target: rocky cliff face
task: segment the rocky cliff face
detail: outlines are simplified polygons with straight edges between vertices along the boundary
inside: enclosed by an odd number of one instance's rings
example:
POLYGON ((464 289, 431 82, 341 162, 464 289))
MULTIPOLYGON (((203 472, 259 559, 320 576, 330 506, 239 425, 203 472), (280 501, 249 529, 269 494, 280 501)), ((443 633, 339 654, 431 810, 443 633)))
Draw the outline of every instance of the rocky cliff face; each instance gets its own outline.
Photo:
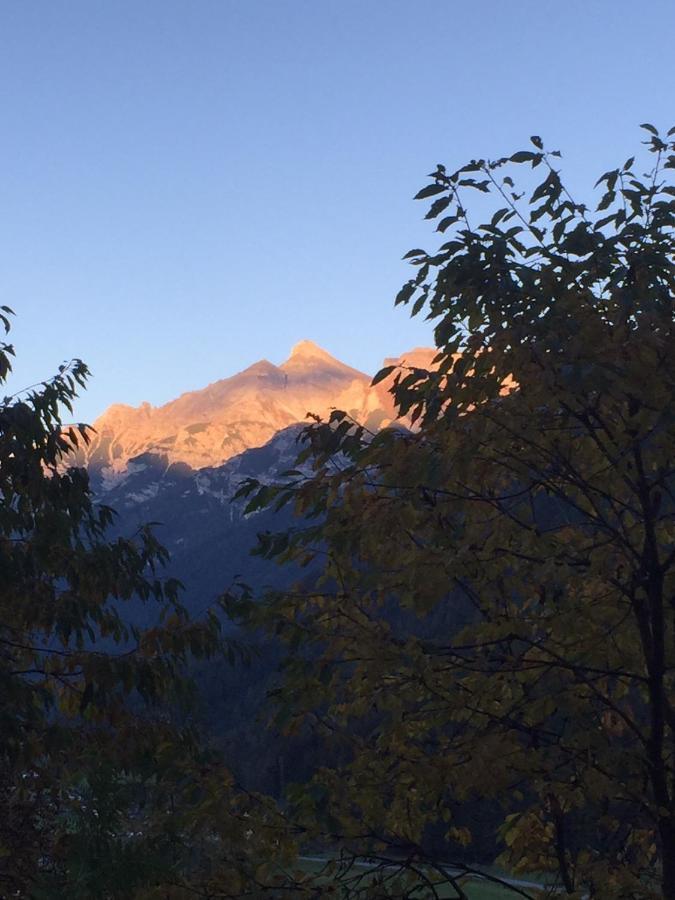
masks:
MULTIPOLYGON (((106 491, 127 480, 142 462, 138 459, 148 454, 161 458, 167 465, 184 464, 193 469, 219 466, 250 448, 262 447, 279 431, 306 419, 308 412, 326 417, 334 407, 346 410, 357 420, 376 428, 389 423, 396 415, 390 392, 391 377, 372 389, 371 377, 344 364, 310 341, 302 341, 294 347, 288 360, 278 367, 264 359, 237 374, 214 383, 203 389, 185 394, 161 407, 154 407, 147 403, 134 407, 119 404, 111 407, 94 423, 95 435, 81 462, 87 466, 98 488, 106 491)), ((435 351, 417 349, 397 359, 385 360, 385 365, 406 364, 425 367, 431 363, 435 351)))
MULTIPOLYGON (((299 448, 296 441, 308 411, 326 417, 333 408, 345 409, 358 421, 375 430, 390 423, 397 415, 389 390, 396 372, 372 388, 370 376, 347 366, 311 342, 304 341, 294 347, 289 359, 278 368, 265 360, 199 391, 187 393, 162 407, 113 405, 93 424, 97 431, 87 451, 75 461, 88 467, 94 492, 118 513, 115 528, 119 534, 133 534, 141 523, 154 522, 158 537, 172 554, 168 573, 177 576, 187 587, 183 598, 194 615, 201 614, 237 575, 257 589, 293 580, 299 573, 250 556, 259 531, 284 529, 291 521, 290 509, 274 515, 269 509, 245 515, 244 502, 231 500, 244 477, 253 476, 264 482, 274 481, 284 469, 292 468, 299 448)), ((436 351, 417 349, 382 364, 429 368, 436 351)), ((154 612, 140 603, 126 609, 126 615, 138 624, 152 624, 154 612)))

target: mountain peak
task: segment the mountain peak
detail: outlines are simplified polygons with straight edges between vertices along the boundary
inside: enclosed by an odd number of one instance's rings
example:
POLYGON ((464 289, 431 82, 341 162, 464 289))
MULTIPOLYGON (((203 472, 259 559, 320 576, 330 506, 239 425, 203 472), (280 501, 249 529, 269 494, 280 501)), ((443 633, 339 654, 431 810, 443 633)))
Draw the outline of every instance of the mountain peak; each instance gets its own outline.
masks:
POLYGON ((335 358, 330 354, 311 340, 301 340, 293 346, 289 359, 290 360, 317 359, 334 362, 335 358))
POLYGON ((292 347, 290 357, 279 367, 286 375, 304 379, 308 378, 312 381, 328 379, 348 379, 369 382, 371 377, 345 364, 312 341, 308 340, 302 340, 292 347))
MULTIPOLYGON (((279 367, 263 359, 243 371, 198 390, 190 391, 157 408, 144 404, 139 407, 113 406, 96 421, 97 435, 82 455, 90 469, 111 484, 127 477, 130 461, 147 452, 160 456, 168 462, 186 464, 195 469, 217 466, 248 449, 263 446, 278 432, 292 425, 304 422, 309 411, 326 418, 334 408, 347 410, 357 420, 371 423, 373 429, 396 419, 397 413, 386 385, 378 385, 372 390, 370 376, 343 363, 312 341, 303 339, 293 347, 289 358, 279 367)), ((419 348, 404 355, 405 364, 426 366, 436 352, 419 348)))

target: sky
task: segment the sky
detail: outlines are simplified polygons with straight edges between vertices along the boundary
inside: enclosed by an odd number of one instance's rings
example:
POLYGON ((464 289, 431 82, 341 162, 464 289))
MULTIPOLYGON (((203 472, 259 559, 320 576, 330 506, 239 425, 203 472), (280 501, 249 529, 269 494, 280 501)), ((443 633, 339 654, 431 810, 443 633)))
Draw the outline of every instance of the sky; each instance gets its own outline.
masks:
POLYGON ((638 125, 646 120, 665 130, 675 123, 674 0, 519 0, 472 3, 448 0, 134 0, 0 1, 0 301, 15 310, 16 371, 2 394, 49 377, 65 359, 81 357, 94 374, 76 409, 76 419, 91 422, 112 402, 159 404, 237 372, 262 357, 281 364, 296 341, 309 338, 349 364, 373 374, 386 357, 432 341, 430 325, 393 306, 394 296, 410 273, 401 256, 413 246, 434 247, 440 242, 413 196, 439 161, 454 169, 471 158, 504 156, 524 147, 534 132, 563 152, 563 172, 579 197, 589 198, 597 176, 632 155, 642 138, 638 125))

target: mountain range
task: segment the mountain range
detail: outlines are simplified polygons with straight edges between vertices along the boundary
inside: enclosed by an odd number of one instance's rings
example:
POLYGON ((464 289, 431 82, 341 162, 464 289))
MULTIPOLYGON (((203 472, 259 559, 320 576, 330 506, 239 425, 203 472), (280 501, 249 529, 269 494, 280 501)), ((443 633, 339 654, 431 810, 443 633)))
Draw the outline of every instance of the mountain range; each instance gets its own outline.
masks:
MULTIPOLYGON (((134 460, 147 453, 161 457, 168 464, 185 464, 194 470, 219 466, 250 448, 264 446, 275 434, 291 425, 305 421, 309 412, 324 417, 334 408, 343 409, 359 422, 375 429, 389 423, 396 415, 390 392, 391 379, 371 387, 372 377, 341 362, 311 341, 304 340, 294 346, 288 359, 279 367, 263 359, 242 371, 199 390, 186 393, 159 408, 146 403, 136 407, 115 403, 95 421, 93 441, 78 461, 88 468, 98 490, 107 491, 126 479, 134 470, 134 460)), ((432 349, 417 348, 399 357, 385 360, 383 365, 411 365, 428 367, 435 353, 432 349)))
MULTIPOLYGON (((200 618, 219 596, 240 579, 258 595, 268 587, 281 589, 319 574, 313 567, 278 566, 251 553, 261 532, 283 530, 292 524, 292 511, 244 513, 245 502, 231 500, 242 480, 250 475, 268 483, 293 466, 299 449, 296 440, 309 412, 325 417, 333 407, 346 409, 354 418, 376 430, 397 417, 390 390, 394 374, 372 387, 371 376, 352 368, 307 340, 295 345, 287 361, 278 367, 264 360, 200 390, 187 393, 161 407, 113 405, 95 422, 92 443, 76 461, 88 468, 96 499, 117 510, 113 535, 131 536, 143 524, 152 523, 156 536, 171 554, 164 574, 179 578, 185 587, 180 598, 193 618, 200 618)), ((286 738, 261 726, 259 718, 268 716, 267 696, 278 678, 279 649, 274 641, 238 633, 234 624, 221 617, 224 629, 247 643, 261 641, 247 666, 234 665, 220 658, 192 667, 198 689, 190 715, 223 747, 236 779, 251 790, 279 794, 286 780, 306 781, 316 763, 316 748, 310 739, 286 738)), ((158 608, 135 601, 125 604, 125 620, 142 627, 157 623, 158 608)), ((419 349, 383 361, 383 365, 429 367, 436 351, 419 349)))
MULTIPOLYGON (((252 475, 263 481, 272 481, 282 470, 291 468, 298 450, 296 438, 309 413, 326 417, 334 407, 342 409, 373 430, 389 424, 397 417, 390 388, 395 373, 373 387, 371 376, 346 365, 310 341, 300 341, 280 367, 263 360, 238 373, 156 408, 145 402, 137 407, 115 404, 95 421, 91 444, 74 460, 88 469, 93 490, 99 499, 117 510, 117 532, 130 534, 142 523, 155 522, 157 536, 172 554, 169 572, 185 584, 185 602, 194 614, 199 614, 238 576, 256 588, 285 583, 295 575, 249 555, 260 531, 283 529, 289 514, 275 515, 267 511, 245 516, 242 503, 231 502, 240 480, 252 475)), ((396 358, 384 359, 383 366, 430 367, 436 350, 419 347, 396 358)), ((147 617, 137 610, 133 618, 147 617)))

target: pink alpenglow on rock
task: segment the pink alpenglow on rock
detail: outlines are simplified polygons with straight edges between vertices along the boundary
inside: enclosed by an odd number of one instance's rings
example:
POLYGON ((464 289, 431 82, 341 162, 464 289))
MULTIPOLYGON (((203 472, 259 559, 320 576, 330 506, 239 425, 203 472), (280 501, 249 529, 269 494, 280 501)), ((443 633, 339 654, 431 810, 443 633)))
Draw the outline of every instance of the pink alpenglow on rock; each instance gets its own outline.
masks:
MULTIPOLYGON (((288 359, 278 367, 264 359, 242 371, 199 390, 186 393, 158 408, 144 402, 138 407, 114 404, 94 422, 95 435, 80 462, 100 473, 105 488, 125 478, 133 459, 149 452, 161 457, 168 463, 184 463, 195 469, 219 465, 248 449, 264 445, 279 431, 293 424, 305 422, 309 413, 327 417, 334 408, 343 409, 356 420, 374 429, 387 425, 397 417, 390 390, 393 376, 373 387, 371 376, 345 364, 311 341, 303 340, 294 346, 288 359)), ((382 365, 411 365, 423 368, 430 367, 436 350, 417 348, 395 359, 386 359, 382 365)))

